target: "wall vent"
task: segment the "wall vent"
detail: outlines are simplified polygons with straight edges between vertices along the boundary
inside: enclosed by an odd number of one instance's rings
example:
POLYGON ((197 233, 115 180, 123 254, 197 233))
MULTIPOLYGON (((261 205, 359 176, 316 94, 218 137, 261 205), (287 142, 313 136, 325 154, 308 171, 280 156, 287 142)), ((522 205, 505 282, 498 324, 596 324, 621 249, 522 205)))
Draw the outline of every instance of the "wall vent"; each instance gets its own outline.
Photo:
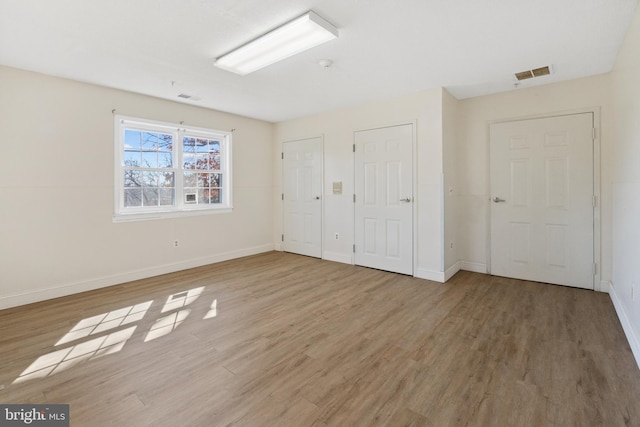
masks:
POLYGON ((536 77, 539 77, 551 74, 551 70, 550 66, 547 66, 515 73, 515 76, 518 81, 520 81, 536 77))
POLYGON ((192 98, 192 96, 187 94, 182 93, 176 96, 180 97, 178 98, 188 99, 192 98))

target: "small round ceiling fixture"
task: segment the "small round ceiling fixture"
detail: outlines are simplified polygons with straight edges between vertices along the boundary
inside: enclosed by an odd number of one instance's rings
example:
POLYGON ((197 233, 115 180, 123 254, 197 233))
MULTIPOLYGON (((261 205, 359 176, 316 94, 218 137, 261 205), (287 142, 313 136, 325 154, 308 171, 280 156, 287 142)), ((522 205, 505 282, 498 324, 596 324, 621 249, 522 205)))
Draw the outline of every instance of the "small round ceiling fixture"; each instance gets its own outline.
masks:
POLYGON ((330 68, 333 63, 333 61, 329 59, 322 59, 318 61, 318 65, 319 65, 324 68, 330 68))

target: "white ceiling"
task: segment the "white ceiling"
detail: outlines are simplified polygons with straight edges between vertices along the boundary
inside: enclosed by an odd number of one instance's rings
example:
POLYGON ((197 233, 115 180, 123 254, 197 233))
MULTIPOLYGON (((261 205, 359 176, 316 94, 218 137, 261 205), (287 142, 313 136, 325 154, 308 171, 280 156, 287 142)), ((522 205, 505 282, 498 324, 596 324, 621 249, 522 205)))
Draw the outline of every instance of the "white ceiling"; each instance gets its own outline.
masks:
POLYGON ((561 81, 610 71, 633 14, 637 0, 230 0, 0 0, 0 64, 141 93, 274 122, 442 86, 459 99, 515 89, 513 73, 552 64, 554 74, 521 83, 522 87, 561 81), (214 67, 212 59, 309 10, 313 10, 339 28, 340 38, 246 76, 239 76, 214 67), (333 66, 325 69, 316 64, 321 59, 332 59, 333 66), (189 94, 201 100, 181 101, 177 94, 189 94))

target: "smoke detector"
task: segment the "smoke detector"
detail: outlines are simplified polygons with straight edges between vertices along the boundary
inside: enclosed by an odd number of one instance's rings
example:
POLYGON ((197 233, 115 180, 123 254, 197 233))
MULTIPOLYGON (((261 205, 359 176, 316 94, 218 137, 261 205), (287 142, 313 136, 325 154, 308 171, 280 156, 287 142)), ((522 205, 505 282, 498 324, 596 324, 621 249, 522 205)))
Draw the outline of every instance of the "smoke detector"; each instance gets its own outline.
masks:
POLYGON ((318 65, 319 65, 324 68, 330 68, 333 63, 333 61, 329 59, 323 59, 318 61, 318 65))

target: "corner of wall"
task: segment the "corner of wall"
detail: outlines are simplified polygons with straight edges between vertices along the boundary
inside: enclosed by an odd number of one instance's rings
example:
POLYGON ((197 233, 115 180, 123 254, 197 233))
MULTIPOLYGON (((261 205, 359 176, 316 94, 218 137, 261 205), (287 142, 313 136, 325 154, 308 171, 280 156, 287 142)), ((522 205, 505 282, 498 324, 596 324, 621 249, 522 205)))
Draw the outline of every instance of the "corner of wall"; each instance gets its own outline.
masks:
POLYGON ((635 332, 632 324, 624 309, 624 306, 612 282, 609 282, 609 293, 615 309, 622 326, 624 332, 628 341, 637 364, 640 370, 640 340, 635 332))

